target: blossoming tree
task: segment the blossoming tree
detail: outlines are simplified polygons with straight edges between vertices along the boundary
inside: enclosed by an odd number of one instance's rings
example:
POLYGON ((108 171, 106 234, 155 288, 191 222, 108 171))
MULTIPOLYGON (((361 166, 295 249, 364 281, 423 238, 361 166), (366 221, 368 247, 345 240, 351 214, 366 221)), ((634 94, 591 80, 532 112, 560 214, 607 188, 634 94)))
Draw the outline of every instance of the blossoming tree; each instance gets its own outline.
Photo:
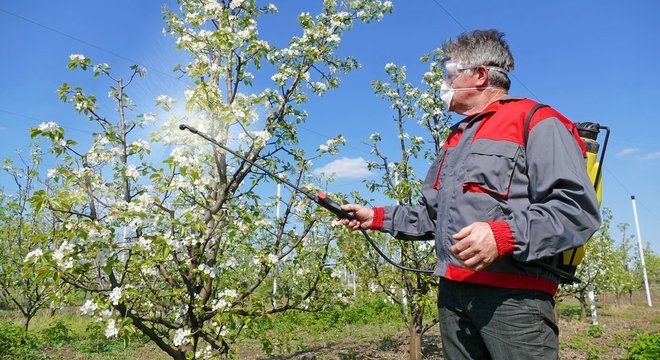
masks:
MULTIPOLYGON (((398 139, 389 140, 378 133, 372 134, 370 138, 373 153, 378 160, 369 163, 370 169, 378 171, 382 177, 378 180, 366 182, 371 191, 380 192, 400 205, 414 205, 421 194, 422 178, 417 176, 415 170, 418 166, 425 171, 429 162, 434 160, 448 131, 448 120, 440 95, 440 87, 442 83, 442 69, 439 63, 441 53, 437 50, 422 57, 422 61, 429 64, 428 71, 423 75, 421 88, 406 81, 406 68, 389 63, 384 67, 390 82, 374 81, 372 87, 377 95, 388 102, 394 114, 393 121, 398 139), (409 123, 414 119, 418 119, 416 126, 409 123), (421 135, 412 136, 411 131, 421 135), (397 149, 393 156, 391 149, 397 149)), ((363 264, 358 271, 362 273, 361 277, 373 281, 369 286, 372 290, 384 292, 392 302, 398 304, 403 320, 409 331, 409 359, 421 359, 421 339, 424 333, 437 323, 437 317, 425 323, 425 314, 435 306, 436 279, 430 275, 398 270, 385 263, 374 254, 367 256, 368 262, 358 261, 359 257, 365 255, 358 252, 354 262, 363 264)), ((391 257, 400 261, 404 266, 420 269, 433 269, 435 265, 434 241, 414 241, 396 240, 388 236, 374 236, 391 257)), ((356 248, 357 244, 351 244, 346 248, 356 248)), ((357 203, 365 203, 359 197, 357 203)))
MULTIPOLYGON (((258 35, 259 17, 276 12, 277 7, 252 0, 180 0, 178 10, 165 9, 166 31, 176 39, 177 47, 190 54, 190 62, 175 69, 195 83, 185 93, 185 115, 178 113, 175 99, 162 95, 155 100, 168 117, 161 131, 153 134, 151 143, 138 137, 154 114, 138 114, 128 92, 130 84, 146 72, 136 65, 127 77, 118 77, 107 64, 95 64, 83 55, 72 55, 68 67, 90 71, 108 81, 114 114, 104 114, 101 101, 81 88, 64 84, 59 90, 60 97, 93 122, 98 128, 89 151, 83 151, 55 124, 34 128, 32 135, 51 138, 53 152, 61 158, 61 164, 49 173, 58 187, 34 194, 34 207, 52 213, 61 221, 51 240, 63 251, 64 258, 56 259, 52 250, 44 249, 42 257, 64 281, 91 294, 80 310, 106 323, 106 336, 127 336, 139 330, 173 358, 206 358, 228 353, 240 334, 249 331, 255 319, 291 309, 313 310, 332 303, 337 282, 324 265, 334 249, 329 245, 339 232, 329 223, 330 216, 293 191, 281 200, 268 195, 275 183, 248 162, 230 155, 199 137, 178 130, 180 122, 194 127, 296 185, 313 192, 315 179, 309 174, 312 159, 336 151, 343 139, 331 140, 309 156, 298 146, 297 125, 307 118, 302 106, 311 94, 319 95, 339 85, 339 76, 359 66, 353 58, 339 58, 335 53, 343 35, 357 21, 368 22, 379 19, 392 8, 391 2, 374 0, 324 1, 321 12, 316 17, 304 12, 297 17, 302 34, 293 36, 286 47, 276 48, 258 35), (151 149, 157 146, 171 151, 162 166, 151 160, 151 149), (278 292, 271 291, 275 267, 278 274, 278 292), (282 216, 274 217, 276 206, 282 205, 282 216)), ((266 349, 272 349, 272 339, 263 338, 266 349)))
MULTIPOLYGON (((29 199, 39 183, 39 166, 42 160, 41 148, 34 146, 30 153, 30 159, 26 159, 23 154, 19 155, 20 162, 16 164, 10 160, 6 160, 3 167, 13 180, 16 186, 15 192, 0 192, 0 290, 5 298, 16 306, 23 316, 24 329, 28 331, 30 322, 37 312, 67 294, 67 287, 60 286, 58 279, 46 276, 38 271, 41 265, 39 260, 43 252, 49 245, 49 234, 54 228, 53 218, 36 213, 29 203, 29 199)), ((53 249, 53 257, 57 257, 62 255, 61 249, 53 249)))

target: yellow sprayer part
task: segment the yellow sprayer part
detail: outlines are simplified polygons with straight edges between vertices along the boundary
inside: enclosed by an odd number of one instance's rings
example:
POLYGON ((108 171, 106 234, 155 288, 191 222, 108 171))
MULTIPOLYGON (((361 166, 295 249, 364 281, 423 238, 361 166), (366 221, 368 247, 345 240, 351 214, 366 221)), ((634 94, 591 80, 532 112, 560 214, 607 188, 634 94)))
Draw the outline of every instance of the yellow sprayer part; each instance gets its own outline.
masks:
MULTIPOLYGON (((571 250, 563 252, 563 263, 567 265, 576 266, 580 264, 585 254, 585 245, 571 250)), ((597 154, 592 152, 587 152, 586 167, 587 172, 593 184, 597 175, 600 164, 596 162, 597 154)), ((599 204, 601 203, 602 199, 602 176, 596 188, 597 199, 599 204)))

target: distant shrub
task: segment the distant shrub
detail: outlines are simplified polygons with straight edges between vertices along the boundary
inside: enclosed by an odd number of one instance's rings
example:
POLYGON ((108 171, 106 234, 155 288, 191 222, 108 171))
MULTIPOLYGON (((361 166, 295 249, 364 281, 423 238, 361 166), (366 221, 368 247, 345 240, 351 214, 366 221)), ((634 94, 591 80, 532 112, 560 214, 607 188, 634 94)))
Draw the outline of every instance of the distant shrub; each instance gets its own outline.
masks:
POLYGON ((605 331, 603 327, 599 325, 592 325, 587 329, 587 333, 590 337, 595 338, 599 338, 603 335, 605 331))
POLYGON ((654 333, 650 334, 645 334, 638 337, 632 344, 628 351, 627 358, 633 360, 651 360, 660 359, 660 333, 654 333))
POLYGON ((107 339, 105 335, 105 325, 101 322, 92 322, 86 327, 85 332, 86 336, 80 347, 84 353, 106 353, 120 350, 123 346, 123 342, 116 339, 107 339))
POLYGON ((57 320, 47 328, 42 331, 42 336, 47 342, 49 346, 60 346, 68 343, 73 340, 72 336, 72 332, 62 320, 57 320))
POLYGON ((36 337, 25 332, 23 328, 9 321, 0 322, 0 358, 33 359, 40 357, 34 354, 39 347, 39 343, 36 337))

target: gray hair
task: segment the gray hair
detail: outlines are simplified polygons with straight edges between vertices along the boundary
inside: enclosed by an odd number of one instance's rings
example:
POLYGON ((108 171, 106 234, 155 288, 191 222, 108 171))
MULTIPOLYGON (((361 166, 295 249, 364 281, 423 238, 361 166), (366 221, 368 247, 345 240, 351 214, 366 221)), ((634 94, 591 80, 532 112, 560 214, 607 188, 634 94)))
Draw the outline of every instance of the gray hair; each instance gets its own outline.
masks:
POLYGON ((497 30, 492 29, 490 30, 476 30, 469 32, 464 32, 454 39, 449 39, 443 43, 442 49, 445 61, 451 61, 461 65, 466 68, 475 67, 484 65, 489 67, 489 73, 488 77, 491 85, 509 90, 511 82, 507 73, 514 69, 514 60, 507 43, 503 38, 505 34, 497 30), (491 67, 501 68, 501 70, 490 68, 491 67))

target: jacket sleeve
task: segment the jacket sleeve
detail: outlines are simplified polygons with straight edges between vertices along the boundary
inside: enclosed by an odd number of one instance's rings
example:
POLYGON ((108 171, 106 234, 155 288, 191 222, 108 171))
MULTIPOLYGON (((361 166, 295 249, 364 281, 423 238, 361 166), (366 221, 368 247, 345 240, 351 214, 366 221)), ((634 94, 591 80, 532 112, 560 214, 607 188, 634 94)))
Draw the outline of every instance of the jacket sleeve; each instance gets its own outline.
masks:
POLYGON ((434 180, 438 169, 438 162, 436 161, 430 168, 422 189, 422 194, 417 205, 409 206, 398 205, 394 206, 378 207, 374 208, 374 220, 372 224, 372 229, 377 230, 391 234, 394 238, 405 240, 430 240, 434 238, 437 213, 437 192, 433 187, 434 180))
POLYGON ((505 221, 490 222, 501 255, 512 254, 514 258, 520 261, 530 261, 556 255, 565 250, 583 245, 598 228, 600 224, 599 206, 594 188, 587 174, 584 156, 573 125, 567 120, 563 122, 554 116, 539 121, 530 131, 525 154, 528 172, 530 205, 525 209, 512 212, 505 221))

